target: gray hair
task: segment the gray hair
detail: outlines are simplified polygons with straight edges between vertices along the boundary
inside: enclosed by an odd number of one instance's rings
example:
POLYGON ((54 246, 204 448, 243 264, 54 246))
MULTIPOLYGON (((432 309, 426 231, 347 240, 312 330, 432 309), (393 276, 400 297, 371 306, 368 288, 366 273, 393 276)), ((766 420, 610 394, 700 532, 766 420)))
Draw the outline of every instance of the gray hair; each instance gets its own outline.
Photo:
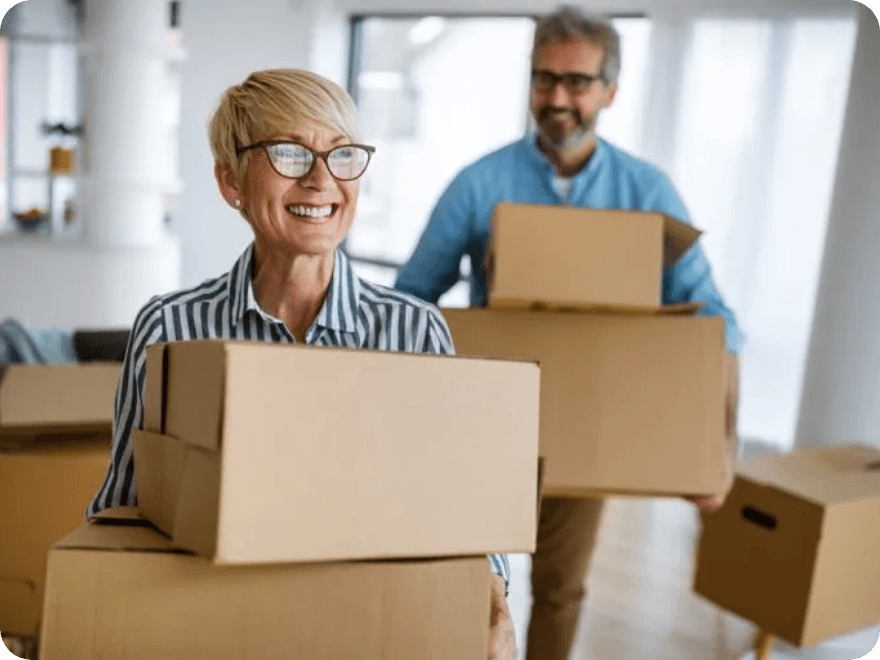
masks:
POLYGON ((532 66, 534 66, 541 49, 548 44, 573 39, 587 40, 602 48, 604 53, 600 74, 607 85, 617 82, 621 66, 620 37, 616 29, 606 17, 588 16, 575 7, 564 5, 555 12, 540 19, 536 26, 532 54, 532 66))

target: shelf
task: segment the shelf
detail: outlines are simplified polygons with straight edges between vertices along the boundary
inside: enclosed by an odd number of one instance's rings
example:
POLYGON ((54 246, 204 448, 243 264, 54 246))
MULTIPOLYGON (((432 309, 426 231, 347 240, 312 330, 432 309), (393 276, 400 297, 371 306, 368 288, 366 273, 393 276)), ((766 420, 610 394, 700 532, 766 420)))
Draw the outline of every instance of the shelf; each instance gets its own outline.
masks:
POLYGON ((23 34, 9 36, 4 36, 5 40, 10 43, 18 43, 41 44, 51 45, 58 44, 69 44, 73 45, 77 44, 78 40, 75 36, 23 34))
POLYGON ((10 178, 21 177, 41 178, 52 177, 67 177, 72 178, 76 176, 76 173, 57 173, 46 170, 38 170, 23 169, 19 170, 12 170, 10 173, 10 178))

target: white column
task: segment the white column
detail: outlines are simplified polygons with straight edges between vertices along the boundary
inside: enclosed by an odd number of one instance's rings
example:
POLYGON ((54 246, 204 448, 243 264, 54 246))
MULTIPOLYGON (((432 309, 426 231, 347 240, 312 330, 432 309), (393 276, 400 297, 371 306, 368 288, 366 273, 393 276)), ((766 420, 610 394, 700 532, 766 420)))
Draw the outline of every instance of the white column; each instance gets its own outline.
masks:
POLYGON ((829 445, 854 440, 880 445, 880 257, 877 249, 880 244, 880 95, 880 45, 877 20, 865 6, 857 3, 859 24, 848 103, 842 137, 834 192, 801 402, 796 441, 797 446, 829 445))
POLYGON ((83 174, 80 191, 87 240, 95 245, 129 247, 153 245, 163 235, 163 195, 171 186, 165 155, 167 144, 164 133, 166 96, 164 79, 169 53, 166 47, 169 18, 168 0, 138 0, 132 3, 113 0, 87 0, 83 53, 83 99, 85 132, 83 146, 83 174))

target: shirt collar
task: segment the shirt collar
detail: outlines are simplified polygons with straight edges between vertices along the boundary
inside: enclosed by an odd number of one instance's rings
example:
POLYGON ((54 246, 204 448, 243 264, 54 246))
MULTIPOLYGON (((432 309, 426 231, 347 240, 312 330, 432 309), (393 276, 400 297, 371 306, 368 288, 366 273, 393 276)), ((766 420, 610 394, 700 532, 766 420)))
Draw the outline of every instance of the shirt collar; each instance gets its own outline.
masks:
MULTIPOLYGON (((315 321, 315 325, 343 332, 356 333, 360 286, 359 279, 354 272, 348 257, 338 248, 335 253, 334 269, 324 302, 315 321)), ((228 289, 230 304, 231 326, 237 325, 241 321, 247 311, 252 310, 266 317, 266 312, 261 309, 255 298, 252 279, 254 243, 252 242, 236 261, 229 274, 228 289)))

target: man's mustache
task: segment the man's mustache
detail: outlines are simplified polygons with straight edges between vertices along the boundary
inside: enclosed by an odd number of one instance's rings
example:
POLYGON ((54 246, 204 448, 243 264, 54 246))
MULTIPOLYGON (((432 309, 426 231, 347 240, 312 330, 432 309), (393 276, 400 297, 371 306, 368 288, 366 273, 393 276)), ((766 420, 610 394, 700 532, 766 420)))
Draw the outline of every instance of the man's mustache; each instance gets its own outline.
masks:
POLYGON ((545 106, 538 110, 538 120, 543 121, 551 116, 554 118, 560 118, 570 114, 574 119, 576 123, 580 124, 582 120, 580 113, 575 108, 566 108, 550 106, 545 106))

